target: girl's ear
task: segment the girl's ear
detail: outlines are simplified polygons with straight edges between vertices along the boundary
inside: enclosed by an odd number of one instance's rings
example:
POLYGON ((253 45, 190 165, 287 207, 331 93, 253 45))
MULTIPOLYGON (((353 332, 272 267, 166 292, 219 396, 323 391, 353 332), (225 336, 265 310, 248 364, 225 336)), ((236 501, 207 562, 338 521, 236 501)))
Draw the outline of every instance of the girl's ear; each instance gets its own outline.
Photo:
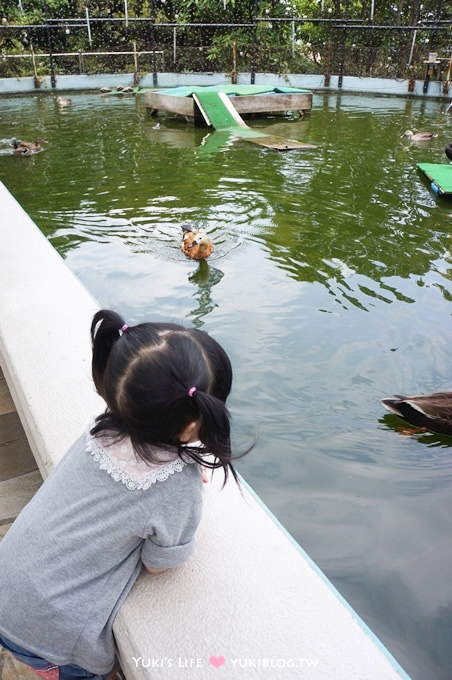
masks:
POLYGON ((190 421, 178 435, 178 440, 183 443, 188 443, 196 441, 199 439, 199 429, 200 425, 199 421, 190 421))

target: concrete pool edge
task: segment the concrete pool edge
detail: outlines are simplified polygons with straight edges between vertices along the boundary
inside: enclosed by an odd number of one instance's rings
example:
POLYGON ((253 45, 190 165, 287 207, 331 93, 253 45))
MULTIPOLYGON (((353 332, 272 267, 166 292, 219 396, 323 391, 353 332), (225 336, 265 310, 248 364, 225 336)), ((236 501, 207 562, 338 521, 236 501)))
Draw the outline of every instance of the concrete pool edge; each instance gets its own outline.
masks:
MULTIPOLYGON (((205 507, 194 556, 176 571, 155 577, 142 575, 123 606, 114 625, 126 677, 167 678, 187 677, 187 665, 177 665, 177 660, 201 660, 192 673, 194 680, 215 677, 260 678, 264 669, 250 662, 276 660, 281 664, 271 669, 271 677, 286 680, 300 676, 300 667, 288 666, 289 660, 310 661, 312 678, 374 679, 409 678, 402 668, 245 482, 243 499, 233 483, 220 493, 221 478, 218 474, 206 492, 205 507), (138 657, 147 662, 150 652, 156 662, 165 658, 175 663, 157 667, 137 662, 138 657), (196 621, 187 631, 186 621, 196 621)), ((98 305, 1 182, 0 185, 3 224, 0 253, 2 293, 0 297, 0 361, 42 476, 46 476, 93 415, 103 407, 91 384, 89 328, 91 318, 98 305)))
MULTIPOLYGON (((337 94, 362 94, 392 96, 450 101, 452 97, 452 88, 446 95, 443 91, 443 81, 430 81, 428 91, 423 93, 424 81, 418 80, 412 82, 413 91, 409 91, 410 80, 404 79, 391 79, 350 76, 343 76, 342 87, 339 87, 339 75, 331 75, 329 86, 325 86, 325 76, 320 74, 298 74, 290 73, 282 75, 270 73, 255 73, 255 85, 287 86, 308 89, 315 92, 337 94)), ((98 90, 102 87, 134 86, 134 73, 123 73, 121 74, 63 75, 56 76, 56 87, 52 89, 50 76, 43 76, 40 82, 40 88, 36 89, 33 77, 7 78, 0 78, 0 96, 9 94, 52 93, 82 90, 98 90)), ((180 73, 158 73, 158 89, 189 85, 213 85, 230 81, 230 75, 226 73, 202 72, 180 73)), ((155 87, 152 72, 139 77, 138 86, 144 88, 155 87)), ((237 84, 249 84, 251 80, 251 73, 238 73, 237 84)))

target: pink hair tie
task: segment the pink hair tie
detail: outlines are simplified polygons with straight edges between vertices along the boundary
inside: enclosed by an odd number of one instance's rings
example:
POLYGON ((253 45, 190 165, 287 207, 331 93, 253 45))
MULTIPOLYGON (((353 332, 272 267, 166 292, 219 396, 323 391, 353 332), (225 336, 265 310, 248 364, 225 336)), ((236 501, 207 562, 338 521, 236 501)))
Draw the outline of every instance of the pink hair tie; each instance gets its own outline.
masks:
POLYGON ((129 328, 130 327, 126 324, 124 324, 118 331, 120 336, 122 336, 129 328))
POLYGON ((193 395, 195 392, 197 388, 195 386, 191 387, 188 391, 188 395, 189 397, 193 397, 193 395))

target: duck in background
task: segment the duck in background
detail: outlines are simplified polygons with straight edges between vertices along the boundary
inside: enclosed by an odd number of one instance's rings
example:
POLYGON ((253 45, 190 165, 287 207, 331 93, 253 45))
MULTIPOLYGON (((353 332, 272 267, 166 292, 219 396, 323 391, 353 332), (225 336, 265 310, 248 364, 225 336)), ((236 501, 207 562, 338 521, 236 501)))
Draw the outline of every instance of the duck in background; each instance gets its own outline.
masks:
POLYGON ((452 392, 440 392, 430 394, 410 396, 395 395, 393 398, 385 398, 381 400, 382 405, 409 423, 424 430, 430 430, 436 433, 443 434, 452 435, 452 392))
POLYGON ((43 138, 37 137, 33 142, 29 142, 13 138, 10 145, 14 149, 13 152, 16 155, 29 155, 38 152, 42 150, 42 143, 48 143, 43 138))
POLYGON ((208 258, 214 250, 213 245, 209 237, 202 231, 194 229, 188 224, 182 224, 183 236, 180 245, 181 251, 191 259, 198 260, 202 260, 208 258))
POLYGON ((411 140, 409 141, 418 142, 430 141, 439 136, 437 135, 439 134, 424 131, 420 132, 414 133, 410 130, 406 130, 401 136, 401 138, 406 136, 411 140))

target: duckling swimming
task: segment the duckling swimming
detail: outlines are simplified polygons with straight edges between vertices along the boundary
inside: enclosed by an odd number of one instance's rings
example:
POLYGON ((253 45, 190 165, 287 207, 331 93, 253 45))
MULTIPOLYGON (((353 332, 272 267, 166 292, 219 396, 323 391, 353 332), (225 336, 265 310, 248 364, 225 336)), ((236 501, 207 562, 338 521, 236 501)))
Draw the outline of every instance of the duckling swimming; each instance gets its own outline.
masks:
POLYGON ((208 258, 214 250, 212 242, 204 232, 194 229, 190 225, 184 224, 182 225, 183 235, 180 245, 181 251, 191 259, 200 260, 208 258))
POLYGON ((72 102, 71 98, 69 98, 57 97, 57 101, 59 105, 63 107, 69 106, 73 103, 72 102))
POLYGON ((430 141, 438 136, 438 134, 424 131, 420 132, 414 133, 410 130, 406 130, 400 137, 409 137, 410 141, 416 142, 423 141, 430 141))
POLYGON ((38 152, 42 150, 41 143, 48 143, 43 138, 37 137, 33 142, 29 142, 13 138, 10 145, 14 149, 13 153, 16 155, 29 155, 38 152))
POLYGON ((438 433, 452 435, 452 392, 440 392, 430 394, 410 396, 395 395, 393 398, 386 398, 381 400, 383 406, 414 426, 429 430, 438 433))

